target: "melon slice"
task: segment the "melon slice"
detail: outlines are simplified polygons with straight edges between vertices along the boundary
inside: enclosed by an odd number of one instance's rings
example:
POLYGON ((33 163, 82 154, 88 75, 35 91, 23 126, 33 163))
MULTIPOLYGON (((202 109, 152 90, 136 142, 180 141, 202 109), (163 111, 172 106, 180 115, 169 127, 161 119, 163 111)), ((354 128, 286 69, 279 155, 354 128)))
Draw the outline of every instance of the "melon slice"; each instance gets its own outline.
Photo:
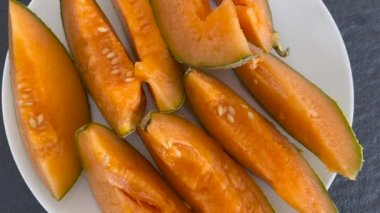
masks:
MULTIPOLYGON (((277 54, 282 57, 287 57, 289 54, 289 48, 284 49, 280 42, 280 38, 279 33, 275 32, 273 28, 273 23, 269 4, 268 0, 232 0, 236 6, 236 10, 239 20, 242 29, 245 35, 249 42, 265 51, 265 52, 269 52, 273 47, 277 54)), ((221 4, 222 0, 217 0, 217 3, 221 4)))
POLYGON ((82 78, 100 110, 112 128, 116 131, 119 136, 124 136, 130 133, 134 130, 141 118, 145 108, 145 96, 142 90, 142 79, 135 76, 134 67, 123 47, 108 21, 94 0, 61 0, 61 8, 64 27, 67 39, 72 53, 78 68, 79 68, 82 78))
POLYGON ((181 106, 184 99, 184 91, 182 83, 179 79, 181 78, 182 71, 179 63, 174 60, 169 51, 161 35, 157 25, 154 19, 152 10, 149 4, 149 0, 141 0, 137 1, 127 0, 113 0, 113 3, 118 12, 119 16, 123 23, 126 31, 130 33, 135 48, 136 54, 140 60, 136 64, 136 75, 140 77, 143 81, 147 82, 151 91, 156 104, 160 111, 172 111, 177 109, 181 106))
POLYGON ((90 114, 85 92, 81 84, 78 74, 68 53, 58 39, 42 21, 28 9, 15 1, 9 1, 9 39, 11 63, 11 77, 17 118, 21 134, 30 158, 40 178, 53 195, 55 199, 60 200, 76 181, 81 171, 79 158, 75 146, 74 135, 77 128, 89 122, 90 114))
MULTIPOLYGON (((267 0, 232 0, 236 6, 236 12, 238 16, 241 27, 248 41, 267 52, 268 52, 272 49, 274 42, 274 33, 272 19, 269 4, 267 0)), ((219 5, 223 0, 218 0, 219 5)))
POLYGON ((150 113, 143 120, 143 122, 139 125, 138 132, 165 176, 192 207, 195 212, 240 212, 273 212, 272 208, 259 188, 244 170, 244 169, 233 160, 206 133, 196 126, 174 115, 159 113, 150 113))
POLYGON ((164 181, 158 173, 148 161, 136 150, 127 142, 119 138, 110 130, 98 124, 89 124, 78 130, 76 137, 79 151, 84 169, 95 197, 103 212, 166 212, 170 213, 179 212, 189 212, 186 206, 169 186, 164 181))
MULTIPOLYGON (((235 70, 236 73, 252 94, 256 99, 271 115, 282 127, 322 160, 329 170, 345 176, 351 179, 355 179, 362 166, 363 159, 362 148, 358 142, 353 131, 350 127, 345 117, 336 103, 316 86, 279 59, 271 55, 267 55, 261 54, 257 62, 252 63, 235 70)), ((260 51, 256 48, 252 47, 255 53, 260 54, 260 51)))
POLYGON ((270 185, 284 200, 300 212, 336 212, 336 209, 325 188, 307 162, 297 150, 279 131, 274 128, 272 124, 259 114, 227 86, 208 75, 197 70, 189 69, 185 79, 185 88, 191 105, 201 122, 206 129, 234 158, 244 165, 270 185))
POLYGON ((231 0, 226 0, 212 12, 208 1, 202 0, 185 1, 177 0, 151 0, 153 11, 162 34, 174 57, 179 61, 196 67, 219 68, 230 68, 239 66, 250 60, 252 56, 249 50, 248 43, 240 27, 234 4, 231 0))

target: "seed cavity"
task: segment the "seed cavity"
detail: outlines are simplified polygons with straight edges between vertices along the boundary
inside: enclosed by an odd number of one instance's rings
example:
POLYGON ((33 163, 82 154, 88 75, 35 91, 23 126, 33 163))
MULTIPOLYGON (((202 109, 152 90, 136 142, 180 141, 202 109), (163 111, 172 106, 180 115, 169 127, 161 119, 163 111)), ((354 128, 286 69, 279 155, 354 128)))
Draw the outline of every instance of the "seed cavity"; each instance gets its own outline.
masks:
POLYGON ((247 114, 248 118, 251 120, 253 120, 254 116, 254 114, 253 113, 249 111, 247 114))
POLYGON ((104 27, 98 27, 97 30, 98 32, 103 33, 108 32, 108 29, 104 27))
POLYGON ((105 56, 109 59, 113 58, 116 54, 113 52, 111 52, 109 53, 105 56))
POLYGON ((233 115, 237 114, 236 113, 234 107, 230 106, 228 106, 228 112, 233 115))
POLYGON ((235 121, 235 119, 233 115, 229 113, 227 115, 227 121, 231 123, 234 123, 235 121))
POLYGON ((29 126, 34 129, 37 128, 37 123, 35 119, 34 118, 30 118, 29 121, 29 126))
POLYGON ((104 48, 101 53, 104 55, 108 53, 109 53, 110 50, 108 48, 104 48))
POLYGON ((253 81, 256 86, 258 83, 258 82, 255 78, 253 81))

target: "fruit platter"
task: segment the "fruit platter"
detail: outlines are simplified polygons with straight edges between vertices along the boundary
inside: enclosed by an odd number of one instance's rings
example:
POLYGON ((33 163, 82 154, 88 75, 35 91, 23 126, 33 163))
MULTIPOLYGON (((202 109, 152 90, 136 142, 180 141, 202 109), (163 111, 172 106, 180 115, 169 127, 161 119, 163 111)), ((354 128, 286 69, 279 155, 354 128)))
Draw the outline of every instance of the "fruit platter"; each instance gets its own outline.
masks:
POLYGON ((56 0, 52 1, 32 0, 28 8, 15 0, 9 2, 9 55, 4 70, 2 98, 5 128, 12 154, 25 181, 37 199, 48 212, 324 212, 338 212, 327 190, 337 173, 353 181, 359 173, 363 162, 362 148, 351 127, 353 112, 353 86, 350 66, 342 38, 331 16, 321 1, 238 0, 194 1, 166 0, 56 0))

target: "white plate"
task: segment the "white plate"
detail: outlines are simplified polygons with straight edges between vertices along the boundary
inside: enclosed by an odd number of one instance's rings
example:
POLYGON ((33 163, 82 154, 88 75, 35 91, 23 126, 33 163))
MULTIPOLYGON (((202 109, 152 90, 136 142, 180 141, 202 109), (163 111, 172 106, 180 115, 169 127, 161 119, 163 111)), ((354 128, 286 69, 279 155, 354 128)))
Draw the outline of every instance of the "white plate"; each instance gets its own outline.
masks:
MULTIPOLYGON (((337 26, 321 0, 270 0, 276 30, 281 33, 281 39, 284 45, 291 47, 291 55, 284 60, 321 88, 339 103, 349 122, 352 123, 353 113, 353 86, 351 70, 346 50, 337 26)), ((55 201, 37 177, 28 158, 22 142, 16 121, 10 82, 9 63, 8 58, 5 63, 2 89, 2 97, 4 122, 9 144, 14 158, 22 176, 33 194, 48 212, 99 212, 98 207, 91 193, 88 185, 83 175, 61 202, 55 201)), ((53 31, 67 47, 61 23, 58 0, 32 0, 30 7, 53 31)), ((317 158, 292 139, 289 139, 303 150, 303 154, 320 177, 324 184, 329 187, 336 174, 329 173, 317 158)), ((250 103, 256 107, 259 111, 263 112, 240 84, 235 75, 230 71, 214 72, 212 74, 223 80, 250 103)), ((122 27, 109 0, 98 0, 98 2, 113 25, 120 38, 126 45, 126 40, 123 34, 122 27)), ((264 183, 258 180, 259 183, 275 208, 280 212, 295 212, 285 203, 264 183)), ((152 160, 139 138, 134 134, 126 138, 150 160, 152 160)), ((104 120, 91 100, 93 120, 104 124, 104 120)), ((178 113, 195 122, 195 118, 191 114, 187 105, 178 113)), ((154 109, 152 99, 148 96, 148 110, 154 109)), ((127 50, 131 52, 127 45, 127 50)), ((145 90, 147 95, 150 94, 145 90)))

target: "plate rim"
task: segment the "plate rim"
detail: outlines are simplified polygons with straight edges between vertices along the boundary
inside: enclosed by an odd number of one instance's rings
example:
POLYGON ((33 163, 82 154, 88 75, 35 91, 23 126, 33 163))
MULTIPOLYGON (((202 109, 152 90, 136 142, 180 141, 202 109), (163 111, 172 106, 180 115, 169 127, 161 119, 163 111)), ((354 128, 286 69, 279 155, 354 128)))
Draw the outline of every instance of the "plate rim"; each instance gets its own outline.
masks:
MULTIPOLYGON (((42 196, 38 196, 36 190, 32 190, 31 184, 28 182, 31 181, 27 177, 26 171, 20 169, 21 160, 15 155, 16 149, 14 143, 10 142, 13 137, 11 133, 11 128, 9 123, 12 116, 17 117, 14 105, 13 95, 11 94, 10 100, 12 100, 11 105, 14 107, 10 110, 14 113, 3 113, 7 106, 5 97, 8 97, 9 95, 5 93, 6 89, 6 80, 10 79, 10 73, 11 67, 9 53, 9 47, 5 57, 3 70, 1 91, 2 109, 3 122, 4 126, 5 134, 12 156, 12 157, 23 180, 26 184, 29 190, 37 200, 44 209, 48 211, 50 208, 47 202, 42 196)), ((338 44, 341 47, 337 50, 340 52, 341 58, 345 68, 348 72, 348 83, 350 87, 348 92, 349 104, 346 116, 348 122, 352 127, 354 115, 354 103, 355 99, 353 75, 350 61, 346 46, 343 39, 341 32, 338 27, 332 15, 322 0, 309 0, 312 1, 317 1, 320 7, 324 13, 327 17, 333 28, 334 32, 337 36, 338 44)), ((328 190, 336 177, 336 173, 332 173, 325 185, 326 189, 328 190)), ((31 8, 36 1, 37 0, 31 0, 27 7, 31 8)), ((23 148, 26 152, 25 146, 26 145, 22 144, 23 148)), ((21 136, 20 132, 21 131, 17 130, 20 136, 21 136)), ((15 123, 18 123, 17 118, 15 123)), ((7 42, 9 43, 9 37, 7 42)))

